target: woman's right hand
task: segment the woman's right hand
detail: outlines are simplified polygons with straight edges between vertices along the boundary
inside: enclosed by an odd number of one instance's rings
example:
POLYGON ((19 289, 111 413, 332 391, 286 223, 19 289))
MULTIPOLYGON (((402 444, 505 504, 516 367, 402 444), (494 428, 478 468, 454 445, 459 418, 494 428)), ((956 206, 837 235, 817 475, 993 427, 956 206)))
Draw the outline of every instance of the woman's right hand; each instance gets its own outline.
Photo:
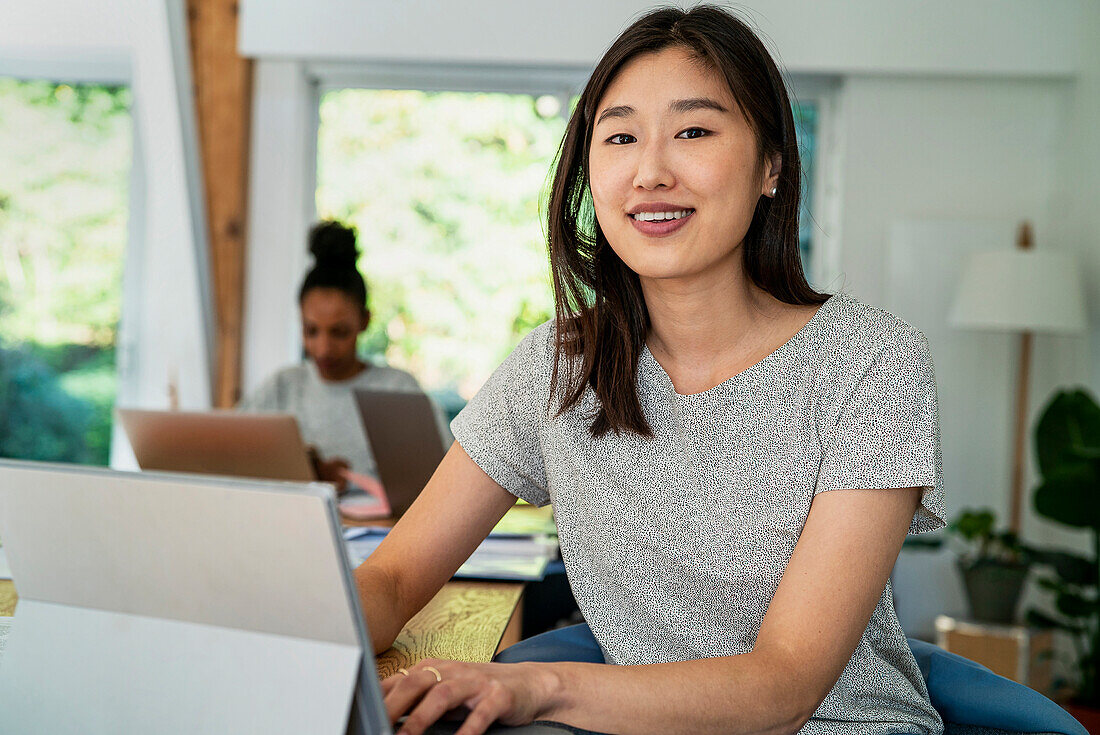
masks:
POLYGON ((350 466, 347 460, 340 457, 334 457, 327 459, 322 458, 316 449, 310 448, 310 458, 318 480, 333 484, 338 495, 344 493, 347 488, 347 481, 345 475, 350 466))

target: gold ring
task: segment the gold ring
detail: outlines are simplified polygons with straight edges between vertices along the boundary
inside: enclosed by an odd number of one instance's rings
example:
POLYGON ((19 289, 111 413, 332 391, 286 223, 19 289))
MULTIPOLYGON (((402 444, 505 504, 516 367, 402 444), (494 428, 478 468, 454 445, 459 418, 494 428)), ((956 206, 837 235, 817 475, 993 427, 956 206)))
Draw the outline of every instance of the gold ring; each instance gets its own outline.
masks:
POLYGON ((436 681, 436 683, 440 683, 442 681, 442 677, 439 671, 435 667, 429 666, 425 666, 424 670, 428 671, 434 674, 436 681))
POLYGON ((407 677, 410 675, 408 670, 404 668, 398 668, 397 673, 407 677))

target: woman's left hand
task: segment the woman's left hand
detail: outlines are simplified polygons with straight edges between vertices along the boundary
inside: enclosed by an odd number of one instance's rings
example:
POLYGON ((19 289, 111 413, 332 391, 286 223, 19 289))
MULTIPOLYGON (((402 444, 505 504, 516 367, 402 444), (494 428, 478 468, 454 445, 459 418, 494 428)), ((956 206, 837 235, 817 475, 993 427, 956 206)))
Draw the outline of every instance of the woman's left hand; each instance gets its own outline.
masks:
POLYGON ((381 681, 384 700, 392 724, 402 716, 408 715, 398 735, 421 735, 425 729, 449 712, 464 709, 468 711, 464 723, 454 735, 481 735, 495 722, 513 726, 527 724, 546 715, 556 679, 548 665, 535 663, 500 664, 494 663, 471 663, 426 659, 408 670, 408 674, 398 674, 381 681))

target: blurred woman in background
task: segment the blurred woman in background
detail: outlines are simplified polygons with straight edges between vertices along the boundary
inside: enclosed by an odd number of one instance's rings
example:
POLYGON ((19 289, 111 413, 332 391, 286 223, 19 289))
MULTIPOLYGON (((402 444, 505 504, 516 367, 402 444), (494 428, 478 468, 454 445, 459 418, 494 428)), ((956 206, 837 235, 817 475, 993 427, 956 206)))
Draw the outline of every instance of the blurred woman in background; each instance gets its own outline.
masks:
POLYGON ((316 261, 302 282, 298 295, 305 362, 280 369, 238 404, 239 411, 291 413, 297 418, 304 440, 316 450, 314 460, 319 478, 343 488, 349 471, 355 472, 360 483, 374 484, 368 491, 378 491, 376 463, 360 421, 353 394, 355 389, 421 390, 413 375, 395 368, 375 365, 360 358, 356 349, 358 338, 370 324, 367 286, 356 265, 359 254, 355 230, 333 220, 315 224, 309 235, 309 250, 316 261))

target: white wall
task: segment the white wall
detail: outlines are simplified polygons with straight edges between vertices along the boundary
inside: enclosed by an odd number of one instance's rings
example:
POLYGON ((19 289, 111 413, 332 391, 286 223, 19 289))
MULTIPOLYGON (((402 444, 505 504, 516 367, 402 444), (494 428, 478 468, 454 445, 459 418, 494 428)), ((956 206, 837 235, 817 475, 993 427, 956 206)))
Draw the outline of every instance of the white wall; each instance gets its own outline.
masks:
POLYGON ((842 242, 841 263, 849 288, 873 303, 883 302, 887 232, 891 223, 900 219, 1029 219, 1035 224, 1040 242, 1047 233, 1047 214, 1054 174, 1054 154, 1068 96, 1066 83, 1038 80, 871 76, 848 76, 843 83, 839 125, 845 132, 846 144, 841 160, 842 242))
POLYGON ((316 133, 319 99, 301 64, 290 61, 266 61, 256 65, 253 94, 248 233, 241 384, 245 395, 274 370, 298 359, 301 345, 296 293, 307 266, 306 235, 314 217, 315 173, 314 147, 308 143, 316 133))
POLYGON ((1052 236, 1067 248, 1076 249, 1085 279, 1091 324, 1090 340, 1091 354, 1075 352, 1063 360, 1072 368, 1066 378, 1084 381, 1100 393, 1100 125, 1100 2, 1088 3, 1076 30, 1079 55, 1078 72, 1070 86, 1063 128, 1059 132, 1059 142, 1048 218, 1051 223, 1052 236))
POLYGON ((141 0, 103 0, 92 4, 73 0, 5 1, 0 18, 0 74, 50 74, 62 65, 93 63, 105 59, 126 59, 132 75, 134 123, 145 169, 139 177, 146 186, 132 198, 142 204, 141 225, 129 247, 127 276, 134 297, 123 317, 120 351, 120 405, 166 407, 170 377, 176 378, 181 407, 209 406, 209 371, 203 336, 192 234, 192 215, 187 194, 179 110, 169 42, 166 3, 141 0))
MULTIPOLYGON (((245 54, 266 57, 505 63, 590 67, 615 36, 639 13, 659 3, 634 0, 519 2, 512 0, 405 0, 398 2, 364 2, 360 0, 242 0, 241 48, 245 54)), ((1075 65, 1075 48, 1063 40, 1073 35, 1080 9, 1080 0, 966 0, 922 0, 755 0, 735 4, 773 43, 792 72, 847 73, 854 72, 1049 75, 1071 74, 1075 65)))
MULTIPOLYGON (((1069 86, 1054 156, 1050 198, 1046 218, 1051 241, 1064 249, 1075 252, 1086 291, 1090 330, 1085 339, 1047 338, 1047 351, 1036 358, 1041 368, 1034 386, 1033 410, 1038 410, 1054 389, 1061 386, 1084 385, 1100 400, 1100 129, 1097 124, 1100 119, 1100 2, 1089 3, 1076 30, 1080 56, 1079 71, 1069 86)), ((1028 529, 1036 541, 1073 542, 1080 548, 1092 550, 1082 532, 1071 532, 1038 518, 1028 529)))

